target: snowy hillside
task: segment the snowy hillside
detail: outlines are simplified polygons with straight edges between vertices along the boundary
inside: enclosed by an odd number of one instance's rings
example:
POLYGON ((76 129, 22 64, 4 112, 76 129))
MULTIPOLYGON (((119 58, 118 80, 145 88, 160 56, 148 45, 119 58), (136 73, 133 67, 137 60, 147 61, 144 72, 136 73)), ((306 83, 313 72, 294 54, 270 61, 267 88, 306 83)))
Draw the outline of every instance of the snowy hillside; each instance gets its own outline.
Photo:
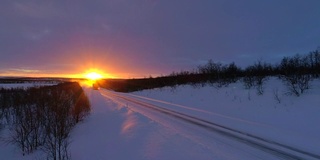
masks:
POLYGON ((258 95, 256 89, 244 89, 243 84, 239 82, 228 86, 219 88, 215 86, 209 86, 196 88, 188 85, 175 88, 166 88, 141 91, 132 94, 152 98, 180 105, 169 105, 170 109, 196 116, 214 122, 260 136, 303 149, 311 151, 320 155, 320 136, 320 128, 317 124, 320 120, 320 80, 315 80, 311 85, 311 89, 299 97, 289 94, 287 86, 277 79, 271 78, 264 86, 264 95, 258 95))
POLYGON ((11 83, 13 84, 9 83, 9 84, 4 83, 0 83, 0 88, 25 88, 36 87, 45 86, 49 86, 58 84, 59 83, 54 83, 54 82, 52 83, 11 83))
MULTIPOLYGON (((305 152, 313 159, 319 159, 320 137, 320 128, 317 124, 320 120, 320 84, 319 80, 312 81, 311 89, 299 97, 288 94, 288 89, 279 80, 272 78, 265 83, 263 95, 258 95, 255 88, 248 90, 240 82, 219 88, 215 86, 194 87, 189 85, 172 88, 168 87, 159 89, 146 90, 132 93, 132 94, 112 92, 104 89, 94 90, 87 86, 83 86, 92 104, 91 114, 83 122, 76 126, 71 135, 72 140, 69 149, 72 159, 82 160, 101 159, 146 159, 193 159, 239 159, 243 160, 254 159, 296 159, 303 156, 300 151, 305 152), (289 146, 299 151, 296 153, 290 152, 288 148, 271 150, 274 144, 258 145, 254 143, 230 136, 225 136, 221 133, 229 133, 209 129, 196 122, 172 115, 158 109, 152 109, 152 107, 160 107, 175 112, 185 114, 189 117, 208 121, 241 132, 240 137, 244 137, 248 134, 257 136, 270 142, 275 142, 284 146, 289 146)), ((0 142, 0 159, 42 159, 42 152, 23 157, 15 147, 0 142)), ((4 131, 2 136, 6 136, 4 131)))
POLYGON ((225 139, 216 138, 215 136, 189 124, 157 112, 150 111, 131 102, 131 98, 145 103, 159 106, 197 117, 270 140, 282 144, 296 148, 302 151, 306 151, 316 156, 320 155, 319 148, 320 141, 319 137, 320 129, 317 124, 320 120, 320 98, 320 81, 314 81, 308 91, 300 97, 288 94, 288 90, 281 81, 272 78, 264 85, 264 95, 258 95, 255 89, 245 90, 241 82, 220 88, 213 86, 198 87, 188 86, 180 86, 176 88, 164 88, 141 91, 130 94, 117 92, 115 96, 102 88, 99 92, 87 90, 94 107, 91 115, 84 124, 80 125, 75 132, 74 141, 71 145, 73 156, 77 159, 103 159, 107 158, 116 159, 278 159, 260 151, 253 151, 245 145, 236 143, 225 139), (245 149, 239 151, 239 147, 245 149))

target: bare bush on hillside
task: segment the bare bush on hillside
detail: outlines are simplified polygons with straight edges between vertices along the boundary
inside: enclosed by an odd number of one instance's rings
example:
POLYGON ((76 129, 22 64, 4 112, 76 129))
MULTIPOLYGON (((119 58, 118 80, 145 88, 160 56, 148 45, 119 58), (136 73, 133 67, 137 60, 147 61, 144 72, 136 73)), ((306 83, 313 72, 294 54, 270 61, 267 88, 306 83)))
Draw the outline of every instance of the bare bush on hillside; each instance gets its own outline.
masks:
POLYGON ((271 65, 266 63, 267 62, 258 61, 258 62, 251 66, 249 66, 245 69, 244 74, 244 76, 242 80, 246 89, 251 89, 249 88, 255 87, 258 95, 262 95, 264 92, 264 85, 267 79, 267 77, 271 75, 272 69, 271 65))
POLYGON ((288 87, 289 91, 289 94, 293 94, 297 96, 299 96, 304 93, 307 89, 310 89, 310 83, 312 80, 312 76, 307 74, 306 75, 300 74, 302 75, 298 75, 284 76, 282 78, 285 83, 288 87))
POLYGON ((281 103, 281 99, 279 94, 279 90, 278 89, 274 89, 273 92, 274 99, 280 104, 281 103))
POLYGON ((299 96, 305 92, 306 90, 310 88, 310 83, 312 80, 312 74, 310 74, 310 68, 312 65, 309 61, 307 56, 306 56, 297 55, 292 58, 283 58, 279 67, 282 71, 280 77, 283 81, 288 87, 290 95, 291 94, 295 94, 293 95, 299 96))
POLYGON ((299 95, 308 89, 309 82, 314 78, 320 78, 320 54, 318 49, 298 58, 299 60, 303 60, 303 63, 297 63, 300 64, 292 67, 290 64, 295 61, 296 57, 285 57, 280 64, 274 64, 272 65, 262 61, 258 61, 254 64, 242 69, 234 63, 227 64, 223 64, 219 62, 214 62, 213 60, 209 60, 206 64, 198 66, 197 70, 189 71, 173 72, 173 73, 165 76, 134 79, 118 79, 102 80, 98 82, 101 87, 121 92, 131 92, 148 89, 176 86, 188 84, 197 87, 208 85, 218 87, 228 86, 229 84, 234 83, 241 79, 246 89, 255 88, 258 95, 262 95, 264 92, 265 83, 269 76, 280 77, 288 87, 291 94, 299 95), (300 79, 301 81, 296 84, 295 79, 300 79), (307 76, 311 74, 311 78, 307 76), (288 66, 286 66, 289 61, 288 66))
POLYGON ((234 83, 240 79, 241 72, 242 72, 240 68, 233 62, 227 65, 223 65, 222 63, 213 62, 212 60, 209 60, 207 64, 202 66, 199 66, 198 69, 199 74, 202 75, 202 82, 208 82, 212 84, 214 84, 215 83, 219 88, 224 86, 228 86, 229 84, 234 83))
MULTIPOLYGON (((70 142, 69 138, 71 129, 88 114, 90 110, 90 104, 82 89, 78 83, 66 83, 55 86, 35 88, 31 88, 26 90, 19 90, 15 89, 5 90, 0 90, 0 104, 5 104, 10 107, 9 112, 11 139, 10 141, 19 146, 23 154, 28 154, 40 148, 46 152, 48 156, 48 159, 56 159, 60 160, 71 159, 67 149, 70 142), (7 102, 3 99, 3 95, 7 95, 9 101, 7 102)), ((5 105, 1 105, 1 109, 3 109, 5 105)))

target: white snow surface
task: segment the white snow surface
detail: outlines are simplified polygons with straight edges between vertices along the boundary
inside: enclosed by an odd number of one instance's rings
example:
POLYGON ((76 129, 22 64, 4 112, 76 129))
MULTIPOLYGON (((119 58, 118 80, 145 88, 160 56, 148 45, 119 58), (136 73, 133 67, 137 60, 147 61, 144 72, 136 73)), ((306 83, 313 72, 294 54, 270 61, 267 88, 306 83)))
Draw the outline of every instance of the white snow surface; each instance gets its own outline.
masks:
POLYGON ((7 88, 5 89, 12 88, 29 88, 33 87, 48 86, 56 85, 58 83, 44 83, 39 82, 35 83, 0 83, 0 88, 7 88))
MULTIPOLYGON (((200 127, 156 111, 145 108, 117 97, 111 96, 113 92, 102 89, 96 90, 83 86, 91 102, 92 107, 91 114, 81 123, 76 126, 71 135, 70 152, 72 159, 81 160, 127 159, 138 160, 188 159, 192 160, 197 159, 201 160, 212 159, 218 160, 233 159, 245 160, 256 159, 282 159, 255 148, 204 129, 200 127)), ((218 88, 214 86, 195 87, 187 85, 179 86, 174 89, 169 87, 135 92, 131 94, 123 93, 116 93, 123 96, 135 98, 141 101, 190 115, 234 129, 297 148, 320 156, 320 128, 318 124, 320 120, 320 80, 313 81, 311 89, 299 97, 287 94, 288 90, 279 80, 272 78, 266 82, 264 95, 257 95, 255 89, 246 90, 240 82, 231 84, 227 87, 218 88), (275 95, 279 96, 280 102, 276 100, 275 95)), ((26 156, 22 156, 18 149, 11 144, 0 143, 0 159, 44 159, 42 151, 26 156)), ((8 136, 5 130, 1 132, 3 137, 8 136)))
POLYGON ((299 97, 289 94, 288 89, 282 82, 275 78, 271 78, 265 83, 263 95, 258 95, 256 89, 246 90, 241 82, 232 84, 227 87, 218 88, 214 86, 197 88, 188 85, 178 87, 175 89, 167 87, 160 89, 147 90, 134 93, 136 95, 152 98, 180 105, 181 106, 167 106, 171 109, 192 115, 232 128, 249 133, 285 144, 316 153, 320 156, 320 127, 317 125, 320 121, 320 83, 319 79, 314 80, 311 85, 311 89, 299 97), (281 101, 279 102, 275 97, 276 93, 281 101))
POLYGON ((188 85, 175 88, 166 87, 166 88, 148 90, 132 93, 135 95, 152 98, 178 105, 171 105, 167 108, 191 115, 235 129, 284 144, 314 153, 320 156, 320 127, 318 124, 320 121, 320 82, 318 78, 311 83, 311 88, 299 97, 289 94, 288 88, 279 80, 274 77, 265 82, 263 95, 258 95, 256 89, 252 89, 246 90, 242 83, 238 82, 225 87, 208 86, 199 88, 188 85), (278 95, 280 102, 274 97, 278 95))

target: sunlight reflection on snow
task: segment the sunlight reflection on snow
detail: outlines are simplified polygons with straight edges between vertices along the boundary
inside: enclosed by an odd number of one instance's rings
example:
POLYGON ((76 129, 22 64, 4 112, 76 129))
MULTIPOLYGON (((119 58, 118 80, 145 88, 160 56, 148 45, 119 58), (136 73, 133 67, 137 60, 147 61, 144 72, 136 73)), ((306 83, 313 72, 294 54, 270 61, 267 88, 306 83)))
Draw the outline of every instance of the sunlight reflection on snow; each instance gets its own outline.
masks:
POLYGON ((131 131, 137 124, 137 120, 135 116, 133 111, 129 110, 127 110, 126 117, 126 119, 123 124, 121 128, 121 134, 123 134, 127 136, 129 136, 131 132, 131 131))

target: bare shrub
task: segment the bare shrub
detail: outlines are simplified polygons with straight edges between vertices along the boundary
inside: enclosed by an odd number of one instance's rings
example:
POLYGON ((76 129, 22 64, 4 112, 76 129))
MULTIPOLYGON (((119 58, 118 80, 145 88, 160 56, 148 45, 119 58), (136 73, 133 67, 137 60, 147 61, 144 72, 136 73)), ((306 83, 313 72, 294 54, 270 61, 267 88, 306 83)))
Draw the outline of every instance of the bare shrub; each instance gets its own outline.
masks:
POLYGON ((278 89, 274 89, 273 92, 274 99, 280 104, 281 103, 281 99, 279 94, 279 90, 278 89))
POLYGON ((255 77, 255 78, 257 93, 259 95, 263 95, 264 91, 264 85, 267 80, 267 77, 263 76, 259 76, 255 77))
POLYGON ((5 111, 3 103, 4 99, 3 97, 2 88, 0 88, 0 133, 1 131, 4 127, 4 111, 5 111))
POLYGON ((16 89, 0 90, 0 113, 3 113, 3 108, 9 107, 8 111, 10 120, 11 142, 17 145, 21 150, 23 154, 28 154, 40 148, 47 153, 48 159, 61 160, 65 160, 70 159, 70 156, 67 149, 68 149, 70 133, 74 126, 90 113, 90 104, 88 99, 84 93, 81 87, 78 83, 66 83, 54 86, 35 88, 31 88, 26 90, 20 89, 16 89))
POLYGON ((271 65, 261 61, 259 61, 254 64, 255 65, 249 66, 247 67, 244 72, 244 76, 242 80, 246 89, 250 89, 250 88, 254 87, 257 89, 257 93, 258 95, 262 95, 264 92, 264 87, 265 81, 266 81, 268 76, 271 75, 272 69, 271 65))
POLYGON ((281 69, 281 73, 280 77, 288 87, 290 95, 291 94, 295 94, 293 95, 299 96, 305 92, 306 90, 310 88, 310 83, 312 80, 312 75, 310 72, 310 67, 317 64, 314 64, 309 62, 309 58, 307 56, 303 56, 297 55, 292 58, 283 58, 283 59, 279 67, 281 69))
POLYGON ((90 111, 90 103, 87 97, 84 93, 83 91, 75 95, 76 97, 72 99, 74 100, 73 103, 74 104, 72 108, 71 109, 71 114, 75 123, 77 123, 81 121, 87 116, 90 111))
POLYGON ((243 81, 245 89, 250 89, 255 85, 254 81, 255 83, 254 78, 255 77, 250 76, 247 76, 243 77, 242 81, 243 81))
POLYGON ((299 96, 305 92, 306 90, 310 88, 310 83, 312 80, 312 76, 307 74, 305 75, 301 74, 301 75, 296 74, 298 75, 291 75, 283 76, 282 78, 284 82, 288 87, 290 95, 291 94, 295 94, 293 95, 299 96))

